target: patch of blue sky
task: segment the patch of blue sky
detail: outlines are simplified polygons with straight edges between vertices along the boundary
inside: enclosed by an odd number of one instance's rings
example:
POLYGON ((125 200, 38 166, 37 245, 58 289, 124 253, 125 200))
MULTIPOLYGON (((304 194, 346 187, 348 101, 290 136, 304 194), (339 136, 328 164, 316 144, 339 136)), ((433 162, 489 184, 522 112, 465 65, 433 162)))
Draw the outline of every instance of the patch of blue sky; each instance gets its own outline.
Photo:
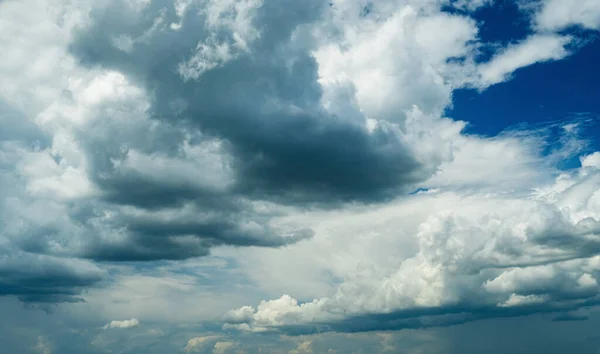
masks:
MULTIPOLYGON (((494 85, 482 91, 471 89, 458 89, 453 92, 453 104, 446 112, 448 117, 469 122, 465 132, 486 136, 495 136, 508 129, 513 129, 519 126, 526 130, 537 125, 554 125, 557 121, 567 124, 571 121, 580 123, 580 133, 582 138, 589 141, 588 152, 600 150, 600 71, 597 66, 600 61, 600 41, 596 33, 575 27, 570 27, 561 33, 577 38, 573 54, 562 60, 535 64, 517 70, 508 81, 494 85)), ((479 34, 482 42, 486 43, 481 49, 482 54, 477 60, 488 61, 498 46, 522 40, 532 33, 527 12, 520 12, 515 1, 499 1, 493 6, 485 7, 476 12, 473 18, 481 24, 479 34)), ((579 162, 566 160, 561 168, 575 167, 579 162)))

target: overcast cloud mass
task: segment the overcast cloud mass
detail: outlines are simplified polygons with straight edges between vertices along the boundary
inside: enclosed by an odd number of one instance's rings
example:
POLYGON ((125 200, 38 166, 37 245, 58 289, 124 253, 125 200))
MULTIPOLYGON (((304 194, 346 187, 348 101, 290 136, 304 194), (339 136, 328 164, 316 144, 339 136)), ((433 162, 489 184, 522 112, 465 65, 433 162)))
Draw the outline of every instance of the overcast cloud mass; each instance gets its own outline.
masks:
MULTIPOLYGON (((5 0, 0 5, 0 237, 0 342, 7 354, 168 353, 599 353, 600 312, 600 136, 592 134, 600 109, 550 113, 544 121, 533 122, 523 115, 520 125, 504 125, 500 134, 487 134, 467 118, 452 116, 457 91, 474 90, 482 94, 511 83, 532 68, 546 68, 548 85, 560 85, 550 65, 567 62, 596 43, 600 28, 600 0, 506 0, 5 0), (505 39, 489 39, 489 27, 508 22, 496 35, 505 39)), ((527 94, 513 95, 508 100, 529 101, 527 94)), ((471 115, 485 118, 489 112, 475 110, 471 115)))

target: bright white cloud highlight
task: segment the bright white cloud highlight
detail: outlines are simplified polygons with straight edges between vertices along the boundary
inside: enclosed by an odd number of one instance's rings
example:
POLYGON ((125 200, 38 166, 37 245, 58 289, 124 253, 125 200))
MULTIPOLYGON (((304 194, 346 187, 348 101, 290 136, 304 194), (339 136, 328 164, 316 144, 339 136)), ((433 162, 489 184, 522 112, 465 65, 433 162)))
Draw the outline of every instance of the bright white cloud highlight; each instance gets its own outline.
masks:
POLYGON ((116 320, 112 321, 103 327, 106 329, 112 328, 115 329, 126 329, 136 327, 140 325, 140 321, 135 318, 131 318, 133 319, 125 320, 116 320))
POLYGON ((219 343, 218 340, 222 336, 204 336, 202 337, 196 337, 189 339, 185 348, 184 349, 186 353, 200 352, 203 349, 208 345, 215 343, 215 348, 217 343, 219 343))
POLYGON ((538 29, 542 30, 557 31, 572 26, 580 26, 589 29, 600 30, 600 3, 595 0, 579 0, 575 2, 568 0, 543 0, 541 9, 534 17, 535 23, 538 29))

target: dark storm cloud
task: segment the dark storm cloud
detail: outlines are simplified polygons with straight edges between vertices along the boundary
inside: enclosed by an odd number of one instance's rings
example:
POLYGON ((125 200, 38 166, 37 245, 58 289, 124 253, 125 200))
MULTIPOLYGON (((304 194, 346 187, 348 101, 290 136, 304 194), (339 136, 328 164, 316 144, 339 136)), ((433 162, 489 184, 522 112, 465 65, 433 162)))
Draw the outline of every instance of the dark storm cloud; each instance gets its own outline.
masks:
POLYGON ((18 240, 5 237, 20 221, 8 218, 15 207, 14 202, 22 189, 21 182, 18 175, 14 170, 14 165, 20 161, 18 153, 21 149, 44 149, 50 144, 51 139, 20 112, 4 102, 0 103, 0 175, 0 296, 15 296, 24 303, 47 304, 82 301, 81 294, 84 290, 99 283, 104 277, 104 272, 87 262, 71 259, 63 259, 20 251, 15 246, 35 252, 45 253, 38 241, 52 234, 56 231, 49 227, 24 228, 19 229, 24 233, 18 240))
POLYGON ((216 41, 227 41, 227 32, 208 29, 204 17, 197 8, 189 8, 184 16, 181 28, 176 31, 165 28, 156 29, 127 52, 119 49, 111 42, 113 38, 125 35, 135 38, 150 30, 158 17, 166 24, 178 21, 171 3, 154 2, 138 16, 122 4, 94 12, 94 23, 72 44, 72 51, 84 64, 119 70, 135 81, 145 86, 152 96, 151 114, 155 119, 187 125, 188 129, 222 139, 227 142, 227 151, 233 155, 232 166, 236 175, 235 192, 261 199, 272 199, 286 203, 309 202, 328 202, 360 200, 373 201, 392 197, 394 191, 428 176, 431 171, 419 164, 402 138, 395 130, 380 127, 370 134, 364 126, 327 114, 320 104, 322 90, 318 82, 317 63, 310 53, 312 40, 301 25, 322 18, 325 2, 268 1, 258 8, 253 22, 260 33, 259 39, 251 43, 249 53, 244 52, 227 62, 203 73, 198 79, 185 80, 178 71, 178 66, 194 54, 197 44, 210 36, 216 36, 216 41))
POLYGON ((86 289, 99 283, 104 279, 105 273, 96 267, 86 262, 70 259, 61 259, 52 257, 33 255, 13 250, 9 252, 3 251, 0 255, 0 296, 13 295, 18 297, 21 301, 29 303, 45 303, 78 302, 83 301, 80 295, 86 289))
POLYGON ((177 260, 208 255, 212 247, 222 245, 270 247, 279 247, 294 243, 312 236, 312 231, 303 229, 297 229, 285 234, 279 230, 274 230, 267 225, 267 220, 262 225, 253 220, 249 221, 239 220, 239 214, 224 213, 205 220, 190 218, 183 218, 176 220, 158 220, 154 218, 140 218, 124 217, 117 221, 114 227, 123 226, 127 236, 118 242, 109 242, 102 239, 88 244, 81 256, 103 261, 142 261, 166 259, 177 260), (250 227, 245 227, 247 222, 252 223, 250 227))

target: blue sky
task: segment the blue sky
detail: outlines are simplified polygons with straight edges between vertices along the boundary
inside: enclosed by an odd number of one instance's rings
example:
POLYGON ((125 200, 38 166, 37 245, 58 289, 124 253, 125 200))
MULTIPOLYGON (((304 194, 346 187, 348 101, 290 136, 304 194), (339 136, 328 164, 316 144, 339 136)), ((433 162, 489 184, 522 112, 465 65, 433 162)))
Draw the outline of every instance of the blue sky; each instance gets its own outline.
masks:
MULTIPOLYGON (((506 129, 527 125, 551 125, 561 121, 574 121, 581 119, 581 136, 587 138, 590 152, 598 150, 600 138, 600 104, 597 99, 600 90, 595 83, 600 79, 600 73, 596 68, 600 55, 600 43, 597 32, 579 27, 570 27, 563 32, 578 34, 584 43, 565 60, 543 63, 522 68, 518 70, 511 80, 488 88, 484 92, 474 89, 460 89, 453 92, 453 104, 447 111, 449 117, 470 122, 466 132, 494 136, 506 129)), ((472 17, 481 23, 479 34, 483 41, 496 44, 507 44, 524 38, 531 34, 527 13, 520 11, 517 1, 500 1, 475 12, 472 17)), ((576 158, 560 166, 567 169, 577 166, 578 162, 576 158)))
MULTIPOLYGON (((453 94, 453 106, 448 110, 448 115, 455 119, 464 120, 470 122, 470 131, 476 134, 495 135, 512 126, 522 124, 541 124, 570 119, 584 114, 590 121, 584 132, 596 149, 598 139, 597 126, 600 104, 597 99, 600 90, 595 83, 600 77, 600 73, 596 68, 600 55, 600 43, 597 32, 576 27, 567 29, 566 32, 580 33, 585 43, 565 60, 544 63, 519 69, 511 80, 491 87, 482 92, 470 89, 456 90, 453 94)), ((481 22, 479 34, 485 42, 505 44, 524 38, 531 33, 527 14, 520 11, 516 1, 500 1, 477 12, 472 17, 481 22)))
POLYGON ((600 60, 600 3, 596 0, 331 0, 101 0, 0 0, 0 45, 6 49, 0 60, 0 309, 0 343, 7 354, 290 353, 598 353, 600 311, 600 113, 597 64, 600 60))

